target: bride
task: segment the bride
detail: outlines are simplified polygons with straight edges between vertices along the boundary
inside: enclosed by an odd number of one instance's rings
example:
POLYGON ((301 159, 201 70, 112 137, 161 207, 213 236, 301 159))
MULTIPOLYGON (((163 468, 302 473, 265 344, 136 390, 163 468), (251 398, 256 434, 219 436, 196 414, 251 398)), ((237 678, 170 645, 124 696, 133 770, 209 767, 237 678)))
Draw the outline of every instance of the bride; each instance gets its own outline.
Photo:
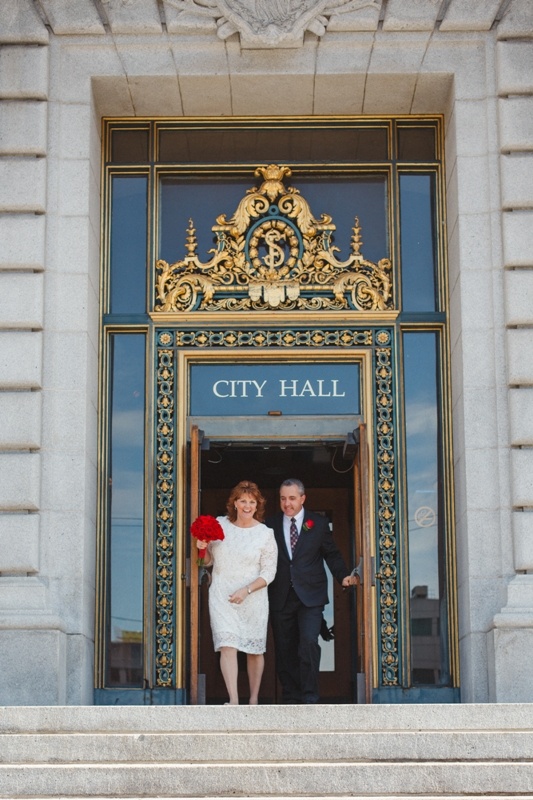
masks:
POLYGON ((255 483, 242 480, 232 491, 227 502, 227 517, 217 517, 224 531, 225 539, 208 543, 197 540, 198 549, 208 548, 205 566, 213 565, 212 582, 209 591, 209 608, 215 651, 220 651, 220 665, 231 705, 238 705, 238 670, 237 651, 247 653, 247 669, 250 688, 249 704, 256 706, 264 667, 268 617, 268 595, 265 589, 275 576, 277 561, 277 547, 272 530, 263 524, 265 500, 255 483))

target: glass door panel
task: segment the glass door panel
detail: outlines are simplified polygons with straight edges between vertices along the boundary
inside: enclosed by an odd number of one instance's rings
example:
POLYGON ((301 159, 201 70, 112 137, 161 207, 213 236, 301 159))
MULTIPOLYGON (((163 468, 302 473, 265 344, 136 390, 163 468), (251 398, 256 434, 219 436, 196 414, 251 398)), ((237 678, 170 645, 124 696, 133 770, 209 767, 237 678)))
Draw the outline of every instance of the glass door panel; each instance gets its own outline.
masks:
POLYGON ((110 551, 109 580, 109 611, 107 649, 107 686, 139 687, 143 685, 143 581, 144 559, 144 462, 145 454, 144 431, 145 397, 145 336, 141 334, 112 334, 110 338, 110 390, 111 396, 108 494, 110 551))
POLYGON ((445 685, 449 682, 447 643, 446 605, 447 601, 444 535, 441 510, 442 502, 442 473, 439 425, 440 412, 438 390, 438 350, 437 333, 433 332, 403 334, 406 423, 406 447, 409 559, 411 658, 411 680, 414 685, 445 685))
POLYGON ((435 174, 401 174, 400 179, 400 226, 401 248, 402 304, 404 311, 429 313, 437 310, 437 296, 435 205, 435 174))

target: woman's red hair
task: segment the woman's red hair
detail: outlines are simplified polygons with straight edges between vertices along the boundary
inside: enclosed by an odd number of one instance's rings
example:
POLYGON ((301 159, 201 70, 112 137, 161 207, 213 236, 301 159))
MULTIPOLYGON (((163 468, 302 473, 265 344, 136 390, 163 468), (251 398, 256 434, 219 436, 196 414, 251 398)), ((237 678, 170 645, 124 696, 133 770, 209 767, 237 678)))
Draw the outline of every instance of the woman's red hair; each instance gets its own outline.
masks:
POLYGON ((257 507, 254 516, 260 523, 264 520, 266 501, 255 482, 247 481, 241 481, 233 488, 228 499, 226 508, 228 519, 234 523, 237 518, 237 512, 235 506, 235 501, 239 499, 246 494, 251 496, 257 501, 257 507))

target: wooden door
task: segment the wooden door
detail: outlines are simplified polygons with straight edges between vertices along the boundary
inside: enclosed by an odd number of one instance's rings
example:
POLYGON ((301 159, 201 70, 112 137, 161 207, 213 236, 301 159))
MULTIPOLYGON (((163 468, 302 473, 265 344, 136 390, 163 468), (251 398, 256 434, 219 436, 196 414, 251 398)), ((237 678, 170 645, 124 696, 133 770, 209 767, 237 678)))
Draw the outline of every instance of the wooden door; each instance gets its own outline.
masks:
MULTIPOLYGON (((319 683, 321 703, 351 703, 355 701, 356 689, 357 658, 354 593, 352 589, 344 589, 327 570, 329 583, 328 590, 329 604, 325 607, 323 616, 326 627, 332 627, 333 638, 329 641, 319 638, 321 657, 319 683)), ((328 519, 335 542, 343 557, 349 571, 352 567, 353 557, 353 524, 352 493, 349 488, 308 488, 306 504, 311 510, 321 513, 328 519)))
MULTIPOLYGON (((198 704, 202 698, 199 689, 199 643, 200 639, 199 616, 199 571, 197 565, 196 545, 191 541, 190 572, 190 590, 189 611, 190 617, 189 621, 190 629, 190 704, 198 704)), ((190 448, 190 474, 189 478, 190 494, 190 511, 189 528, 200 512, 200 453, 202 434, 197 425, 193 425, 191 429, 190 448)))
POLYGON ((358 449, 354 469, 354 492, 356 527, 355 553, 360 581, 356 591, 358 654, 358 703, 372 703, 373 647, 373 621, 372 600, 375 577, 373 567, 374 562, 371 544, 369 507, 370 501, 369 460, 367 428, 363 422, 358 428, 359 438, 358 449))

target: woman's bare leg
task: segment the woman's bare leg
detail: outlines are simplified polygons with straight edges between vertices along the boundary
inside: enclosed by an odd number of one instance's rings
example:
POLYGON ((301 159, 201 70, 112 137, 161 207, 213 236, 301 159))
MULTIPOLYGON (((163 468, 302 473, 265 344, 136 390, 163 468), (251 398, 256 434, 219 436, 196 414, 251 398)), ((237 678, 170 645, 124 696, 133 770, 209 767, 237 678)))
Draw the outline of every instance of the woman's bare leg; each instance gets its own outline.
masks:
POLYGON ((250 690, 250 697, 249 704, 254 705, 258 704, 258 698, 260 686, 264 669, 264 656, 261 654, 247 654, 247 667, 250 690))
POLYGON ((239 705, 238 688, 238 669, 237 652, 236 648, 228 647, 220 647, 220 664, 221 670, 229 697, 229 703, 235 705, 239 705))

